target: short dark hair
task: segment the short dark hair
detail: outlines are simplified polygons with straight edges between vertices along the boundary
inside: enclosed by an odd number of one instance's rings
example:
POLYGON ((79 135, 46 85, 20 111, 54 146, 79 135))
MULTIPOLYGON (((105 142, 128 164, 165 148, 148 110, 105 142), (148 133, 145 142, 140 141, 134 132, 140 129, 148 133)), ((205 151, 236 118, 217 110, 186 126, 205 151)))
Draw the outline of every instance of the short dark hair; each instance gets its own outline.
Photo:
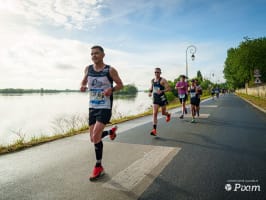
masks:
POLYGON ((159 70, 161 73, 161 68, 157 67, 156 66, 155 70, 159 70))
POLYGON ((94 45, 96 46, 92 46, 91 49, 98 49, 102 52, 104 53, 104 49, 100 46, 98 45, 94 45))

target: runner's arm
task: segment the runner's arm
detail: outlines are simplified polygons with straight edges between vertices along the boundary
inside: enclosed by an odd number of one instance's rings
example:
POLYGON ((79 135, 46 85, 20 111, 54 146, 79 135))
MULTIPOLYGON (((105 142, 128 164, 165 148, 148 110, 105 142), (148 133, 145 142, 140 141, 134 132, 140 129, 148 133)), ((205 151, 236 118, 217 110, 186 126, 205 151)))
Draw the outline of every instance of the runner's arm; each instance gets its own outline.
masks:
POLYGON ((184 88, 183 84, 182 86, 179 86, 179 82, 177 82, 175 88, 176 89, 180 89, 184 88))
POLYGON ((161 91, 163 92, 167 92, 171 90, 171 89, 166 79, 163 78, 162 80, 162 84, 165 88, 165 89, 161 91))
POLYGON ((116 84, 112 89, 111 87, 111 92, 117 91, 122 89, 123 87, 123 83, 116 69, 112 67, 110 69, 110 75, 113 80, 116 84))
POLYGON ((87 66, 84 71, 84 76, 81 82, 80 92, 81 90, 81 92, 85 92, 87 88, 88 78, 88 66, 87 66))

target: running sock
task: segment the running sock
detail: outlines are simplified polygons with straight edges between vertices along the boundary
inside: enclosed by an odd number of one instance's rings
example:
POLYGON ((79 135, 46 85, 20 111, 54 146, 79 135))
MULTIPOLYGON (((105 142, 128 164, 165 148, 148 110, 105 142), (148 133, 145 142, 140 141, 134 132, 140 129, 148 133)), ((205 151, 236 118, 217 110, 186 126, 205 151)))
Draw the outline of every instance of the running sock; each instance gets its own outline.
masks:
POLYGON ((108 135, 109 135, 109 131, 103 131, 102 134, 102 138, 103 138, 108 135))
POLYGON ((156 123, 155 125, 154 123, 153 128, 156 129, 157 127, 156 123))
POLYGON ((97 160, 96 165, 96 167, 101 166, 101 163, 103 151, 103 145, 102 141, 98 142, 100 143, 94 144, 95 148, 96 160, 97 160))
POLYGON ((113 130, 112 132, 112 129, 111 129, 107 131, 103 131, 102 134, 102 138, 106 137, 108 135, 112 134, 113 130))
POLYGON ((101 164, 101 160, 98 161, 97 159, 95 166, 96 167, 101 167, 102 165, 101 164))

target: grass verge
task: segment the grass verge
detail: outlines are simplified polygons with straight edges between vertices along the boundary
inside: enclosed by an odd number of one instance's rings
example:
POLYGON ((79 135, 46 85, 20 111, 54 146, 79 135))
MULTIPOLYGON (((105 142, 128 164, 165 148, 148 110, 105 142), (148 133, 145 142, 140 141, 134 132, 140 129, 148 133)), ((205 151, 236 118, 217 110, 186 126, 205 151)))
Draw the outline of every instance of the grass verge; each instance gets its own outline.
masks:
POLYGON ((266 110, 266 99, 261 97, 253 96, 245 94, 239 93, 235 93, 239 96, 243 98, 257 106, 263 109, 264 110, 266 110))

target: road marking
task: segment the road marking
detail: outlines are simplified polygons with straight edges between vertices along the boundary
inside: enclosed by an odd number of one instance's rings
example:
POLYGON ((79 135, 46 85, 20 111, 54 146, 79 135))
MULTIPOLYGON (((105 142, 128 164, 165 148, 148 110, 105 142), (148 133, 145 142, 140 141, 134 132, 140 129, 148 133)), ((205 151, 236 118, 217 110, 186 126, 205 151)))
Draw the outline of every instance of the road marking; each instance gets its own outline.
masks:
MULTIPOLYGON (((196 116, 196 118, 199 118, 204 119, 209 118, 210 114, 203 114, 201 112, 199 117, 196 116)), ((184 118, 191 118, 191 114, 186 114, 185 113, 184 118)))
POLYGON ((113 177, 110 181, 106 182, 103 186, 104 187, 117 190, 126 191, 131 191, 146 178, 153 179, 146 181, 145 185, 141 187, 143 191, 148 187, 155 178, 180 150, 181 148, 168 147, 154 146, 154 148, 143 156, 143 157, 137 160, 125 169, 113 177), (151 172, 155 167, 157 172, 151 172), (156 173, 156 175, 153 174, 156 173))
POLYGON ((202 107, 207 108, 215 108, 219 106, 216 105, 200 105, 201 109, 202 107))

